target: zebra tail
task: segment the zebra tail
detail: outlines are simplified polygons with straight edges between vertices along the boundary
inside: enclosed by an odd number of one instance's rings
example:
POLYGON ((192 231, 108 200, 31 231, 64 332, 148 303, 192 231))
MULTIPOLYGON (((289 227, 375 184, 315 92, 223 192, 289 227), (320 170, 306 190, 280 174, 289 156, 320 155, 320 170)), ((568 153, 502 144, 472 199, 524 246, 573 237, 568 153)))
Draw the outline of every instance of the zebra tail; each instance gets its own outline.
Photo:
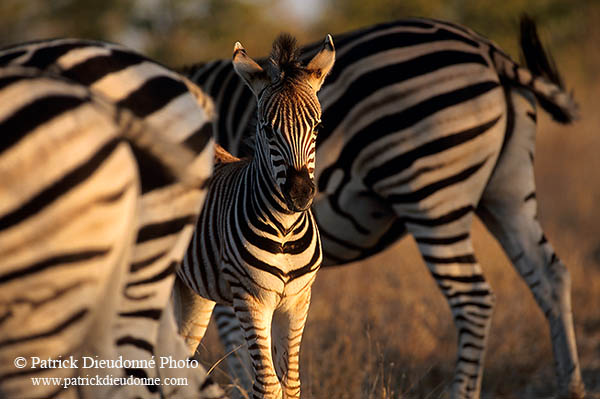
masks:
POLYGON ((579 106, 575 101, 572 94, 565 89, 563 81, 551 56, 543 47, 539 38, 534 20, 526 15, 522 15, 520 23, 520 45, 527 68, 520 66, 507 55, 500 51, 493 52, 493 60, 500 75, 516 84, 532 91, 541 107, 549 113, 556 122, 567 124, 579 118, 579 106))
POLYGON ((548 52, 544 50, 538 35, 535 21, 527 15, 522 15, 520 23, 520 45, 527 66, 534 75, 540 76, 555 84, 561 90, 558 92, 550 92, 548 97, 534 91, 540 104, 546 111, 552 115, 555 120, 561 123, 569 123, 578 118, 578 113, 579 109, 571 93, 566 92, 563 80, 552 57, 548 52))

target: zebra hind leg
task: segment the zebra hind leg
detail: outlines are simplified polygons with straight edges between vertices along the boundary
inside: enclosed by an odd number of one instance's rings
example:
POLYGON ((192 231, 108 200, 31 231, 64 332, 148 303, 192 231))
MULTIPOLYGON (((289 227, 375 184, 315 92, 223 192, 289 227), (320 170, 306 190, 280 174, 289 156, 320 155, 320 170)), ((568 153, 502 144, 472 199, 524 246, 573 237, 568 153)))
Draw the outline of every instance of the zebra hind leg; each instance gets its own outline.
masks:
POLYGON ((252 366, 246 342, 241 325, 234 312, 232 307, 224 305, 217 304, 214 309, 214 316, 218 329, 220 339, 224 347, 228 368, 234 389, 230 394, 233 399, 245 398, 251 390, 252 384, 252 366))
POLYGON ((561 260, 556 256, 552 247, 548 242, 538 222, 528 217, 525 212, 514 209, 514 215, 510 209, 501 209, 487 205, 482 205, 478 212, 487 227, 498 240, 520 274, 527 284, 548 321, 551 335, 561 398, 582 398, 584 393, 577 353, 572 315, 570 295, 570 274, 561 260))
POLYGON ((499 160, 495 171, 484 193, 477 212, 487 227, 498 240, 509 258, 527 284, 548 321, 551 335, 560 393, 560 397, 569 397, 580 398, 585 395, 576 348, 570 296, 570 274, 549 243, 537 219, 537 205, 533 164, 533 158, 535 142, 535 110, 531 104, 532 100, 518 90, 509 92, 515 111, 514 133, 499 160))
POLYGON ((452 398, 478 398, 480 393, 486 344, 491 321, 494 299, 491 288, 483 276, 481 268, 475 257, 469 232, 473 214, 468 214, 458 223, 440 226, 407 226, 414 236, 424 260, 449 304, 451 309, 458 336, 458 345, 457 362, 452 387, 452 398))

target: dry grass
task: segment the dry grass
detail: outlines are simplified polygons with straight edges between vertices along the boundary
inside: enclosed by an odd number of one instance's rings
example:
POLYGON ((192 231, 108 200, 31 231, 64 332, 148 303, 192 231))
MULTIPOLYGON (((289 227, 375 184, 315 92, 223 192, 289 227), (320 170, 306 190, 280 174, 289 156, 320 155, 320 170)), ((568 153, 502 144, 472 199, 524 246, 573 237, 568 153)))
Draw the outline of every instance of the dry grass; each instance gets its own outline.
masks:
MULTIPOLYGON (((302 349, 302 374, 304 398, 335 399, 437 398, 446 396, 444 390, 451 380, 456 347, 456 336, 447 305, 420 258, 412 239, 405 239, 392 249, 359 265, 322 271, 315 284, 312 304, 302 349)), ((583 46, 584 64, 577 64, 583 57, 558 57, 567 82, 574 86, 582 107, 582 120, 569 127, 557 125, 541 115, 538 132, 536 166, 540 218, 551 242, 571 272, 574 310, 578 348, 587 390, 600 395, 600 225, 596 208, 600 202, 600 116, 596 94, 600 92, 600 83, 590 71, 598 70, 597 40, 583 46)), ((549 333, 544 319, 527 288, 496 243, 478 222, 474 227, 476 252, 497 297, 483 384, 483 398, 547 398, 556 392, 549 333)), ((203 360, 212 365, 221 355, 213 326, 204 344, 203 360)))

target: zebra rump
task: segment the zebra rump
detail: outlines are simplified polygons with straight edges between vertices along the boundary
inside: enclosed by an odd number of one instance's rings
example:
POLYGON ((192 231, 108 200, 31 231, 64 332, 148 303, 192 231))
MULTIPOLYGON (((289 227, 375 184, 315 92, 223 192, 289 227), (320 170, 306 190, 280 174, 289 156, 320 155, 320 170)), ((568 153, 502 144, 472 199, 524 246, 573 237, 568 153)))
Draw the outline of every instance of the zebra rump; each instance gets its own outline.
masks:
MULTIPOLYGON (((24 46, 8 48, 0 61, 12 60, 12 65, 2 67, 2 120, 0 127, 4 133, 0 161, 3 177, 0 193, 9 209, 0 209, 0 255, 2 259, 3 311, 0 341, 3 363, 8 368, 0 376, 0 391, 10 397, 49 397, 76 390, 92 397, 120 396, 147 397, 168 394, 168 390, 204 397, 221 397, 223 392, 205 378, 203 370, 186 370, 175 375, 188 377, 190 384, 186 387, 137 386, 133 387, 39 387, 34 392, 29 376, 76 376, 78 370, 36 369, 14 370, 12 360, 19 354, 49 358, 90 355, 110 360, 122 355, 126 359, 144 360, 162 352, 153 350, 160 338, 168 341, 164 346, 175 351, 167 354, 185 359, 184 348, 172 318, 162 314, 170 293, 174 269, 163 269, 150 277, 148 268, 133 268, 140 234, 151 231, 156 218, 175 217, 179 211, 187 216, 189 227, 180 233, 184 226, 165 231, 174 238, 166 240, 155 234, 144 241, 146 251, 150 245, 167 256, 169 265, 182 258, 197 214, 200 210, 212 164, 212 143, 207 115, 211 115, 210 100, 192 84, 178 94, 177 104, 153 119, 163 108, 156 108, 144 121, 141 108, 148 110, 151 97, 142 105, 125 106, 111 95, 67 78, 62 68, 44 62, 70 56, 67 50, 85 49, 90 56, 94 50, 106 53, 106 47, 72 39, 34 43, 35 51, 19 50, 24 46), (156 130, 157 121, 171 119, 185 112, 185 103, 195 114, 169 129, 156 130), (179 133, 178 128, 197 133, 193 145, 183 145, 167 135, 179 133), (19 66, 18 60, 27 65, 40 63, 46 70, 19 66), (126 307, 133 302, 140 312, 126 307), (142 356, 136 349, 150 350, 142 356), (123 184, 122 194, 114 187, 123 184), (27 302, 31 304, 30 312, 25 311, 27 302)), ((171 371, 155 370, 111 370, 114 376, 154 377, 171 371)), ((99 68, 89 68, 72 66, 70 76, 85 82, 89 74, 98 76, 99 68)), ((106 77, 118 62, 145 57, 108 57, 106 77)), ((164 105, 164 97, 157 96, 154 101, 164 105)), ((172 79, 176 86, 186 78, 172 79)), ((135 97, 135 90, 127 98, 135 97)))

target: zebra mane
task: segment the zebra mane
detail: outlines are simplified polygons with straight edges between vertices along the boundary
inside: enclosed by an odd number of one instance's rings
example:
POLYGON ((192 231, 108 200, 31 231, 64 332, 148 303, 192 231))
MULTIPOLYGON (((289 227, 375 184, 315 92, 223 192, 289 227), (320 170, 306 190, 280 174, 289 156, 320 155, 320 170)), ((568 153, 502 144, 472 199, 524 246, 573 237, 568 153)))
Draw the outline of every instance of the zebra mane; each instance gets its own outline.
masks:
POLYGON ((300 48, 298 47, 297 40, 291 35, 287 33, 282 33, 275 39, 269 59, 270 59, 270 64, 269 73, 272 80, 277 81, 287 78, 292 78, 296 77, 305 71, 300 60, 300 48))

